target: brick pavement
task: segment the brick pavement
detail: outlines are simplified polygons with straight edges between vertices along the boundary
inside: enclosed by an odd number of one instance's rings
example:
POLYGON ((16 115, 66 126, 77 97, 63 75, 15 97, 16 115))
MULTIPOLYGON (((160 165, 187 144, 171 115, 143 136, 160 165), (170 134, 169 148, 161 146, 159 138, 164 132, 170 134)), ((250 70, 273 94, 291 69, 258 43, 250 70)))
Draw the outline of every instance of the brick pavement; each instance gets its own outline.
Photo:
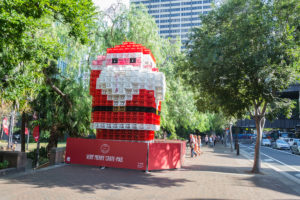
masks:
POLYGON ((49 200, 97 199, 111 200, 118 199, 126 200, 139 199, 162 199, 166 200, 170 199, 183 200, 210 199, 208 200, 219 199, 300 199, 300 195, 299 186, 272 170, 268 169, 263 169, 263 174, 255 175, 248 173, 251 169, 252 163, 248 160, 241 156, 238 157, 227 148, 225 148, 219 143, 215 148, 203 147, 204 154, 195 158, 186 157, 185 165, 182 169, 176 170, 158 171, 147 173, 139 171, 109 168, 102 170, 96 167, 86 166, 72 165, 36 172, 32 174, 22 175, 17 175, 10 177, 0 177, 0 200, 10 200, 23 199, 37 200, 45 199, 49 200))

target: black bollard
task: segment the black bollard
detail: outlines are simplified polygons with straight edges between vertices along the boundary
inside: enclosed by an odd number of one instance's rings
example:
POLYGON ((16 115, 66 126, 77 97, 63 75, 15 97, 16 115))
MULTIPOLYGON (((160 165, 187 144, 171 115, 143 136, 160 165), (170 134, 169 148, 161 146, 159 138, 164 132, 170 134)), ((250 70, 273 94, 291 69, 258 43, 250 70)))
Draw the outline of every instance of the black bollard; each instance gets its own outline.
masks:
POLYGON ((236 147, 237 151, 237 155, 239 155, 239 144, 237 142, 236 147))

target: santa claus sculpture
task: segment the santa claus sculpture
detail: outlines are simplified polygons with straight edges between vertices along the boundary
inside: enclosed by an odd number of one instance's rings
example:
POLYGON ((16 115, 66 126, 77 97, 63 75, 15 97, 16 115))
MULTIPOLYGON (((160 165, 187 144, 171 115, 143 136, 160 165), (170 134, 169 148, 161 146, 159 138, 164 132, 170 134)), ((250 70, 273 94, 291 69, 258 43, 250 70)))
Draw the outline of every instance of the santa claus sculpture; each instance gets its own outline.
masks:
POLYGON ((140 141, 152 141, 154 138, 154 132, 160 129, 160 121, 161 101, 164 100, 165 92, 165 77, 163 73, 158 71, 156 67, 155 59, 150 50, 141 45, 130 42, 124 42, 122 45, 118 45, 113 48, 108 48, 106 56, 100 56, 92 62, 92 66, 90 80, 90 93, 93 97, 92 122, 92 127, 97 129, 97 139, 127 140, 140 141))

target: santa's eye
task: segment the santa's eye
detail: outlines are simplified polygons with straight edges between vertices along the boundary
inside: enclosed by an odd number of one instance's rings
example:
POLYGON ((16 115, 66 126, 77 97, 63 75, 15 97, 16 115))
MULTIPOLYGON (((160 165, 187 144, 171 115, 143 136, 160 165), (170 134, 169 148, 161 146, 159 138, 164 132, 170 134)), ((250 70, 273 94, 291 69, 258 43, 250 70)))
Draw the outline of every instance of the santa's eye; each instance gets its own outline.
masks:
POLYGON ((130 58, 130 63, 136 63, 136 58, 130 58))
POLYGON ((112 63, 118 63, 118 58, 112 58, 112 63))

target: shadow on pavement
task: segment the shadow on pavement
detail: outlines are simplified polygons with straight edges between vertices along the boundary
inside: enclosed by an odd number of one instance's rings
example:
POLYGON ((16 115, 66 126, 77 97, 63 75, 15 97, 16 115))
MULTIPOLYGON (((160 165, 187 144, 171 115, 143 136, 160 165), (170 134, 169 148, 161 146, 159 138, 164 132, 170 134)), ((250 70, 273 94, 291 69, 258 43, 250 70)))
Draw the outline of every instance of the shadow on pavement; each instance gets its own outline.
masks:
POLYGON ((181 199, 184 200, 229 200, 231 199, 227 199, 221 198, 223 199, 217 198, 219 199, 215 198, 189 198, 187 199, 181 199))
POLYGON ((71 165, 39 172, 32 174, 22 176, 15 178, 6 177, 2 177, 2 179, 6 180, 6 184, 29 184, 40 188, 44 187, 48 188, 59 187, 65 187, 81 191, 79 192, 94 193, 97 189, 112 190, 120 190, 128 188, 132 188, 139 189, 139 186, 145 185, 150 186, 164 188, 181 186, 185 183, 190 181, 184 178, 180 179, 172 179, 165 177, 158 177, 153 174, 140 171, 120 169, 107 168, 103 170, 97 167, 76 165, 71 165))
MULTIPOLYGON (((264 188, 278 192, 285 193, 298 196, 299 198, 300 196, 300 192, 297 188, 300 186, 296 184, 295 184, 290 187, 289 187, 276 178, 278 178, 278 176, 271 177, 269 176, 259 175, 255 175, 250 177, 244 178, 239 178, 240 181, 238 182, 244 183, 249 182, 253 184, 252 188, 253 187, 259 187, 264 188)), ((241 185, 240 183, 239 186, 250 187, 249 184, 241 185)))
POLYGON ((231 173, 229 174, 247 174, 247 171, 250 171, 250 168, 246 167, 228 167, 222 166, 204 165, 191 165, 189 166, 183 166, 182 169, 183 170, 197 171, 210 172, 231 173))
MULTIPOLYGON (((194 170, 201 171, 226 173, 231 174, 235 174, 246 175, 248 176, 237 176, 233 177, 238 181, 235 182, 240 183, 236 186, 253 187, 258 187, 283 193, 295 195, 300 197, 300 190, 296 189, 300 186, 293 182, 287 181, 290 183, 286 184, 284 180, 288 180, 287 179, 273 170, 272 169, 264 168, 262 174, 253 174, 250 172, 252 168, 252 163, 249 162, 249 167, 234 167, 233 165, 229 166, 224 166, 202 165, 195 165, 184 167, 187 170, 194 170)), ((232 162, 232 159, 237 160, 243 160, 247 159, 240 155, 238 157, 235 151, 231 152, 229 147, 227 148, 219 144, 217 148, 212 149, 212 155, 218 159, 217 157, 220 157, 225 158, 224 162, 232 162)))

